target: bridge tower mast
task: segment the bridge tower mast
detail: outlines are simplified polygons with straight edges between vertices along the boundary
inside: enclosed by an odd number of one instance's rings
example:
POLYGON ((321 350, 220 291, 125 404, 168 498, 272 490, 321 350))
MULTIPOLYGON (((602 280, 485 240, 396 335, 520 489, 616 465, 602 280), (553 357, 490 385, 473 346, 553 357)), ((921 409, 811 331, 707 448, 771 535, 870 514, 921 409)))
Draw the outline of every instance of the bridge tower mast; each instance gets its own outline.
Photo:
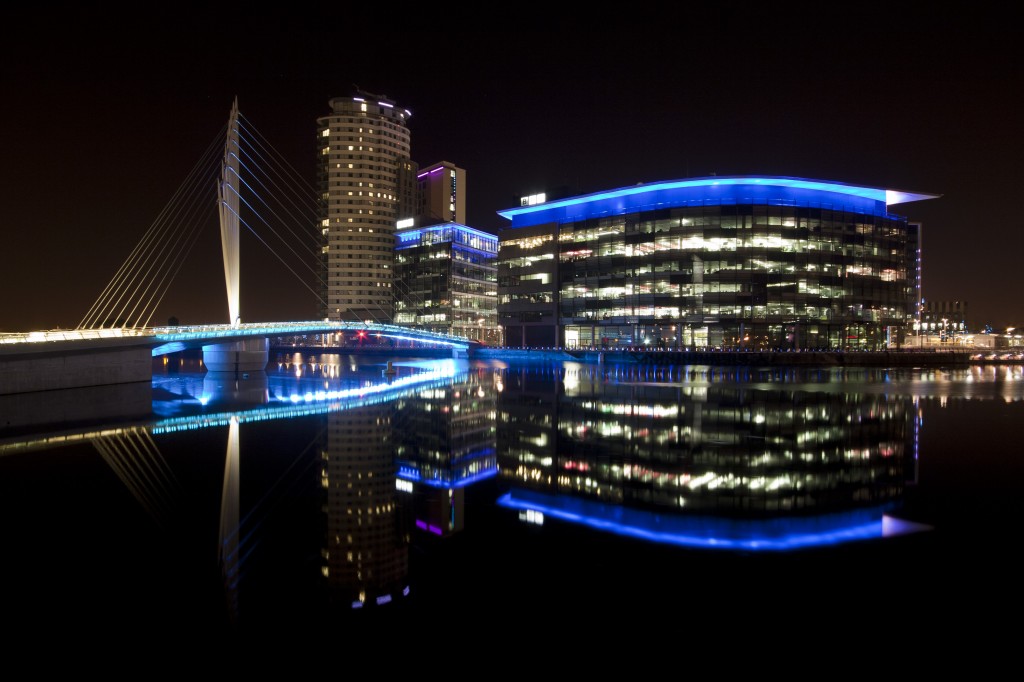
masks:
POLYGON ((229 323, 236 326, 241 322, 239 306, 239 268, 240 264, 239 249, 239 170, 238 105, 236 97, 233 103, 228 125, 220 182, 217 189, 220 224, 220 230, 229 313, 229 323))
MULTIPOLYGON (((217 188, 221 241, 230 321, 231 326, 241 326, 239 295, 240 267, 239 232, 240 147, 238 117, 238 101, 235 97, 230 115, 220 180, 217 188)), ((235 372, 264 371, 269 358, 269 339, 258 337, 231 342, 212 344, 203 347, 204 363, 211 372, 235 372)))

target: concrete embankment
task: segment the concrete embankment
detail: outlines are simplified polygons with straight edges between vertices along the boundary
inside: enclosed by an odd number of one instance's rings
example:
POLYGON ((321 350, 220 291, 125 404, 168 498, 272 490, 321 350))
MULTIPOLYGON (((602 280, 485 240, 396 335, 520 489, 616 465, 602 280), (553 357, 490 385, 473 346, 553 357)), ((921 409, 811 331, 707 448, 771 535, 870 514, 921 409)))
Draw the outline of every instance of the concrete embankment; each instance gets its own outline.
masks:
POLYGON ((0 347, 0 395, 5 395, 83 387, 126 384, 136 382, 152 382, 152 343, 141 337, 129 337, 49 342, 34 344, 22 344, 0 347))

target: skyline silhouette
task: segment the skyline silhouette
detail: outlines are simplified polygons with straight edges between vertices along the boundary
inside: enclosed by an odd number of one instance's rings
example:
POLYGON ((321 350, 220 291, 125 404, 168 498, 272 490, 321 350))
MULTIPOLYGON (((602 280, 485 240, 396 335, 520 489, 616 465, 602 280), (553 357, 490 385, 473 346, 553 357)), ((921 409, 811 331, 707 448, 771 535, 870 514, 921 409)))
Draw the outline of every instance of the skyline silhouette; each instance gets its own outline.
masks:
MULTIPOLYGON (((298 173, 314 184, 316 118, 329 113, 328 100, 360 88, 383 94, 409 110, 413 160, 422 165, 447 160, 466 170, 467 225, 495 233, 509 224, 496 212, 514 206, 519 196, 543 191, 581 194, 648 182, 713 175, 776 175, 808 178, 942 195, 936 199, 893 206, 893 212, 923 224, 923 292, 925 299, 967 301, 971 330, 1024 323, 1024 305, 1011 286, 1024 240, 1013 202, 1019 186, 1022 143, 1011 98, 1024 82, 1008 17, 921 16, 858 5, 859 13, 841 16, 767 8, 663 10, 634 19, 598 12, 579 17, 550 10, 536 16, 453 30, 415 14, 348 33, 345 8, 224 14, 222 9, 176 10, 149 20, 134 18, 119 8, 18 9, 4 31, 2 80, 8 103, 0 115, 4 135, 2 223, 8 262, 0 277, 5 297, 0 332, 74 327, 227 121, 233 100, 298 173)), ((241 286, 248 321, 313 319, 314 297, 274 257, 243 243, 241 286)), ((169 304, 182 323, 227 322, 218 236, 212 233, 188 271, 169 291, 169 304)))

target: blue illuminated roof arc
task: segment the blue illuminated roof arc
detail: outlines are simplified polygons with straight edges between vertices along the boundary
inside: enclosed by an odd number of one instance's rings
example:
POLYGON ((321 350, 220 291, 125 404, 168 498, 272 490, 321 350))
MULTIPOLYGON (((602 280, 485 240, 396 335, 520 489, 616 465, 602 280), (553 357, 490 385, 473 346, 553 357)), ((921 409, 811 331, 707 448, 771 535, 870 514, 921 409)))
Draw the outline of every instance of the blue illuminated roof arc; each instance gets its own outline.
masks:
POLYGON ((617 214, 639 210, 649 210, 660 205, 675 206, 690 200, 719 198, 726 202, 745 200, 790 200, 796 202, 814 200, 824 201, 828 194, 843 196, 850 202, 867 208, 873 204, 883 207, 893 204, 935 198, 941 195, 854 185, 838 182, 776 176, 712 176, 641 184, 527 206, 522 206, 498 211, 499 215, 522 225, 553 221, 566 221, 604 214, 617 214))

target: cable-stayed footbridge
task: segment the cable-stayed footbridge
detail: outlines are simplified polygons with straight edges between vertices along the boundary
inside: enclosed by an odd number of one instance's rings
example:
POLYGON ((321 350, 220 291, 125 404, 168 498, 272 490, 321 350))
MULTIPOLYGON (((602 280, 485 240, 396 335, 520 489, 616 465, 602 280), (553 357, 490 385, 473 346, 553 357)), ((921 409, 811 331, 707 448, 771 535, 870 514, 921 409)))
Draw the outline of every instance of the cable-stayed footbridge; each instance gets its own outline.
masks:
POLYGON ((319 222, 314 190, 297 189, 289 179, 290 166, 274 160, 269 148, 240 115, 236 99, 231 110, 222 154, 215 142, 203 156, 219 161, 219 177, 215 183, 228 312, 226 324, 149 326, 207 222, 205 193, 211 180, 208 162, 200 162, 112 279, 75 329, 0 334, 0 394, 143 381, 151 377, 152 357, 201 347, 206 367, 212 371, 260 371, 266 368, 271 338, 315 335, 323 339, 322 344, 363 337, 390 342, 394 348, 449 348, 454 355, 464 355, 475 342, 463 337, 392 325, 389 320, 375 319, 352 321, 320 320, 243 323, 240 305, 240 237, 243 227, 265 246, 319 299, 320 295, 319 246, 313 227, 319 222), (271 237, 281 245, 279 252, 270 245, 271 237))

